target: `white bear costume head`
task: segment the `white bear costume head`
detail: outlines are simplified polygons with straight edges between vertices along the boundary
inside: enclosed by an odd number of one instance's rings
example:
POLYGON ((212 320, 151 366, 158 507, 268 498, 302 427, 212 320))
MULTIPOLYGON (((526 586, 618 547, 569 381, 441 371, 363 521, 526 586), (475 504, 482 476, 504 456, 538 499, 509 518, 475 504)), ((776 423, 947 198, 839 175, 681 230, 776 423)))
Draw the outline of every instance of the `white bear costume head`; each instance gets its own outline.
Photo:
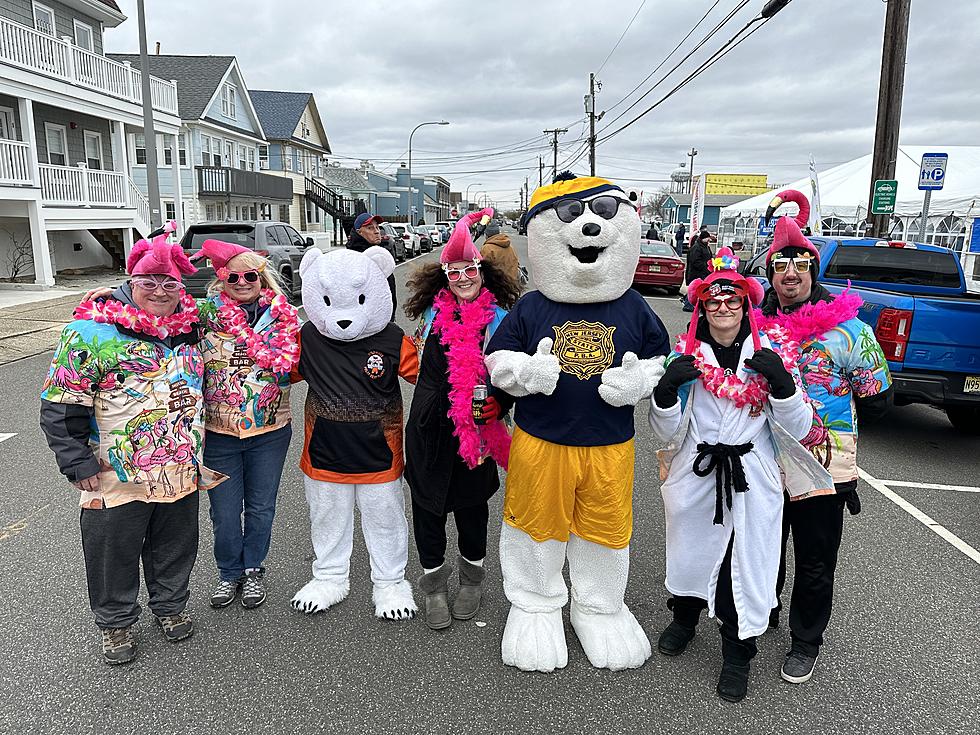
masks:
POLYGON ((641 223, 635 207, 622 189, 606 179, 595 177, 575 177, 565 172, 552 184, 538 188, 533 195, 526 216, 529 260, 536 284, 540 291, 552 301, 570 303, 596 303, 614 300, 630 289, 639 257, 641 223))
POLYGON ((344 249, 324 253, 316 248, 308 249, 300 264, 303 304, 308 318, 325 337, 343 341, 354 341, 374 335, 386 327, 391 317, 392 299, 387 279, 394 271, 395 263, 390 253, 382 247, 372 246, 361 252, 344 249))

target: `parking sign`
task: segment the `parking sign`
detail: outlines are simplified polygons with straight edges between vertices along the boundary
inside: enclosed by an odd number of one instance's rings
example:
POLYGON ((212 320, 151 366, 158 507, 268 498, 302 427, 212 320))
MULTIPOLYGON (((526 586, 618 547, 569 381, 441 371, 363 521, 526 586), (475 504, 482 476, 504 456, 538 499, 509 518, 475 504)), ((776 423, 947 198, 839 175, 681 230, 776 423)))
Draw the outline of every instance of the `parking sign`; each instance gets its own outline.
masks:
POLYGON ((946 166, 948 158, 948 154, 944 153, 924 153, 921 162, 918 189, 925 191, 942 190, 944 183, 946 166))

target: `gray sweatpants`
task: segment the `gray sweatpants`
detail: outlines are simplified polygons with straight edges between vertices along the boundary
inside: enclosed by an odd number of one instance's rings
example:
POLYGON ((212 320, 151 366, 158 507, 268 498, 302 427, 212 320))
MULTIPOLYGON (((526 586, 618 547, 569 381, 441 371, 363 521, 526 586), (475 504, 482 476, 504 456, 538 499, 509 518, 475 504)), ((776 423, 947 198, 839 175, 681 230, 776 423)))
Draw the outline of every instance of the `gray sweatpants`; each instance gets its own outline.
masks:
POLYGON ((137 600, 140 585, 139 570, 141 558, 151 611, 158 616, 174 615, 184 610, 189 596, 189 578, 197 555, 199 535, 198 517, 199 493, 195 492, 173 503, 151 503, 136 501, 112 508, 82 509, 80 523, 90 604, 99 628, 122 628, 134 624, 142 612, 137 600))

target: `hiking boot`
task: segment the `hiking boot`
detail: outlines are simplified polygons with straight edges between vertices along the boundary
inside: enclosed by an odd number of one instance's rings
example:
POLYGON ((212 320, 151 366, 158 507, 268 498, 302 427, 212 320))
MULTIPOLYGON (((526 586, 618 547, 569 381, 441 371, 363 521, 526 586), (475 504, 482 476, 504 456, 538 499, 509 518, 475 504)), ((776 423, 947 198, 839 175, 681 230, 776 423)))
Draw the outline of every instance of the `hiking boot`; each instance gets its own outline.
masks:
POLYGON ((105 663, 112 665, 126 664, 134 660, 137 653, 137 647, 130 628, 108 628, 102 629, 102 653, 105 663))
POLYGON ((817 657, 798 650, 793 649, 787 654, 781 672, 781 677, 786 681, 795 684, 806 683, 812 676, 817 657))
POLYGON ((486 571, 482 566, 471 563, 460 555, 459 560, 460 567, 459 572, 459 591, 452 607, 452 617, 459 620, 468 620, 474 617, 480 609, 484 582, 486 571))
POLYGON ((674 620, 667 627, 659 637, 657 646, 660 653, 669 656, 676 656, 682 654, 689 643, 695 636, 696 629, 692 627, 687 627, 674 620))
POLYGON ((747 691, 747 686, 750 667, 748 663, 741 665, 724 660, 717 687, 717 693, 724 700, 735 703, 745 698, 747 691))
POLYGON ((262 572, 258 570, 254 570, 247 573, 243 580, 241 603, 244 608, 249 609, 255 608, 263 604, 266 599, 266 591, 262 579, 262 572))
POLYGON ((161 627, 168 642, 177 642, 188 638, 193 635, 194 629, 193 623, 190 617, 185 612, 181 612, 174 615, 168 616, 156 616, 157 622, 161 627))
POLYGON ((241 583, 240 580, 230 581, 220 580, 215 590, 210 597, 210 605, 214 608, 221 608, 225 607, 233 602, 235 598, 241 583))
POLYGON ((448 598, 448 581, 453 569, 446 564, 441 567, 420 577, 418 585, 424 594, 424 615, 426 624, 430 629, 437 630, 449 627, 452 623, 452 618, 450 614, 448 598))

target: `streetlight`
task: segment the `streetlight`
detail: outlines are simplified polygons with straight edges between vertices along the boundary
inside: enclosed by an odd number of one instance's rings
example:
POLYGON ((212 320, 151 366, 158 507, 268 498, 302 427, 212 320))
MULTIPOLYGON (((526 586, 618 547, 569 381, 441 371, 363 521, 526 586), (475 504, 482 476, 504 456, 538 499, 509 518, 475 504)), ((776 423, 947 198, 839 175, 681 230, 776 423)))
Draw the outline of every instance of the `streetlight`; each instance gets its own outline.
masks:
POLYGON ((468 184, 465 190, 465 198, 468 208, 470 203, 468 192, 470 187, 475 186, 484 185, 481 183, 478 182, 474 183, 468 184))
POLYGON ((409 209, 409 223, 414 225, 412 214, 413 207, 412 196, 412 139, 416 131, 421 127, 428 125, 449 125, 448 121, 443 120, 439 121, 429 121, 418 124, 410 133, 408 151, 408 187, 409 209))

